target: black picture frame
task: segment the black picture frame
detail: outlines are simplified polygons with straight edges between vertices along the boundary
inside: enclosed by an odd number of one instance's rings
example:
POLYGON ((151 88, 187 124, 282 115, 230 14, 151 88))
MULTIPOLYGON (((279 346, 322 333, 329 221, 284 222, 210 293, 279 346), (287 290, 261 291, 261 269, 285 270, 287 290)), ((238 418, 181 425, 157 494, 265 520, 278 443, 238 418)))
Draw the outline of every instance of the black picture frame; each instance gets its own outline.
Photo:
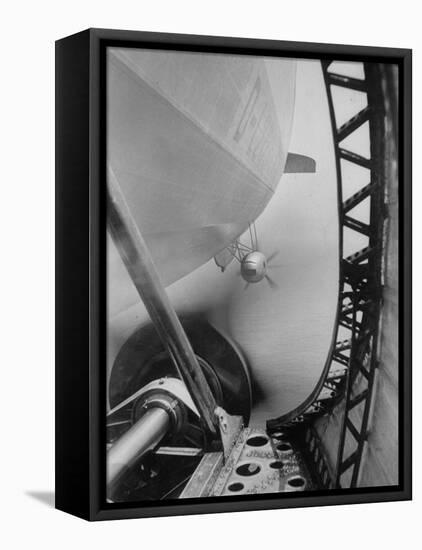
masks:
POLYGON ((192 514, 374 502, 411 499, 412 470, 411 449, 411 204, 411 124, 412 102, 411 94, 412 62, 411 50, 374 47, 293 42, 97 29, 89 29, 56 42, 56 508, 88 520, 99 520, 192 514), (320 491, 282 495, 258 495, 251 498, 234 497, 151 502, 147 505, 131 504, 108 504, 105 498, 105 436, 104 431, 105 397, 104 363, 105 359, 105 196, 105 48, 112 46, 135 45, 139 47, 173 50, 298 57, 302 58, 370 61, 397 64, 399 68, 399 144, 400 286, 399 290, 400 342, 400 484, 396 487, 320 491))

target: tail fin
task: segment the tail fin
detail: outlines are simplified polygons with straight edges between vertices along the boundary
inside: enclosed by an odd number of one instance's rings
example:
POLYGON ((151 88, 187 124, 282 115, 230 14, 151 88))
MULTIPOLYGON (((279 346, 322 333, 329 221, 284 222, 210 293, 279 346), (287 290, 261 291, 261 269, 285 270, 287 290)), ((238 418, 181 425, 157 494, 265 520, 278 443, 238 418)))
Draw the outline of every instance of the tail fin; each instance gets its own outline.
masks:
POLYGON ((315 173, 316 169, 316 164, 315 160, 310 157, 293 153, 288 153, 287 159, 284 171, 284 173, 315 173))

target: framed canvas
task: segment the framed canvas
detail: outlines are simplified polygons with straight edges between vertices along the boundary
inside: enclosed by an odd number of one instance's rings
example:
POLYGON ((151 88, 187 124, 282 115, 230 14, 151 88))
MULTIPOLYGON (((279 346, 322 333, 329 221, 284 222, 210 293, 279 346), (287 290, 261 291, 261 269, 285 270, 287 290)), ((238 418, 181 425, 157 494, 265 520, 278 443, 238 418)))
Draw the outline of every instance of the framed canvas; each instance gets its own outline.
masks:
POLYGON ((58 509, 92 520, 411 499, 411 50, 91 29, 56 42, 56 221, 57 225, 56 434, 56 505, 58 509))

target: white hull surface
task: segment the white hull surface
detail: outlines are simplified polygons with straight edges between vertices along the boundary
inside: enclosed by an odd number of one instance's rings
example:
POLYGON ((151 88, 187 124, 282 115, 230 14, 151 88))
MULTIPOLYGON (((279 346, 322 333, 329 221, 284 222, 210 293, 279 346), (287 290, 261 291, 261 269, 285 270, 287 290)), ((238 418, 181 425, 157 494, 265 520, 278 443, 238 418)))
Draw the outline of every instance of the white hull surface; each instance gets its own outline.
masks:
MULTIPOLYGON (((110 49, 108 56, 107 108, 108 118, 108 163, 124 194, 135 220, 147 243, 161 278, 166 286, 186 275, 206 262, 240 235, 263 211, 280 180, 286 162, 293 118, 296 66, 293 60, 275 60, 246 56, 234 56, 132 49, 110 49)), ((132 305, 133 291, 127 288, 127 277, 116 250, 109 239, 108 255, 109 311, 111 317, 132 305)))

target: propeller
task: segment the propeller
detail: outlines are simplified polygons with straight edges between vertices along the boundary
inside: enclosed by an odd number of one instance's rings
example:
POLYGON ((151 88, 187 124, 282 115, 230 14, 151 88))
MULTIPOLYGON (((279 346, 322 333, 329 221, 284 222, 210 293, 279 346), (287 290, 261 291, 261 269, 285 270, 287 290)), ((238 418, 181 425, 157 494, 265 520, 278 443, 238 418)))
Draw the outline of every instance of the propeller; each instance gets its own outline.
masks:
POLYGON ((266 276, 265 274, 265 279, 266 279, 271 289, 275 290, 279 289, 279 287, 277 283, 267 274, 266 276))
POLYGON ((272 268, 271 260, 277 256, 278 251, 276 251, 270 255, 268 259, 266 257, 263 253, 257 250, 254 250, 244 255, 241 261, 241 265, 240 274, 247 284, 244 288, 245 291, 251 283, 258 283, 264 279, 265 279, 272 290, 275 290, 279 288, 276 282, 272 279, 268 273, 268 269, 272 268))
POLYGON ((249 224, 250 246, 236 240, 234 257, 240 262, 241 268, 238 274, 247 282, 243 290, 247 290, 251 283, 257 283, 265 279, 272 290, 275 290, 279 288, 277 284, 268 274, 268 268, 275 268, 282 266, 271 263, 279 254, 278 250, 274 251, 267 257, 260 249, 255 224, 249 224))

